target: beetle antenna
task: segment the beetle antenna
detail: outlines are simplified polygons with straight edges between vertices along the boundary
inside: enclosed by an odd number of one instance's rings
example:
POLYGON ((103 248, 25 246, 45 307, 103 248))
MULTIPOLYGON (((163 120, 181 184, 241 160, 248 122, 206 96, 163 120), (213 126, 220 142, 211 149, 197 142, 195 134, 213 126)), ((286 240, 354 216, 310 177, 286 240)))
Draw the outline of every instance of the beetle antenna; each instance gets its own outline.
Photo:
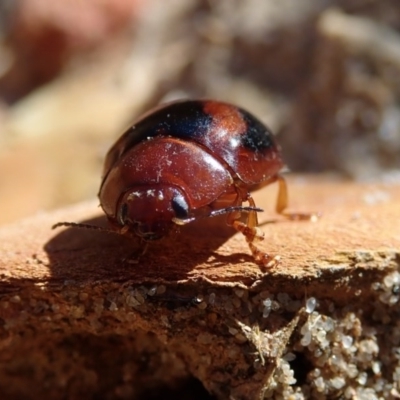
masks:
POLYGON ((201 216, 184 219, 174 218, 172 220, 175 224, 180 225, 185 225, 199 218, 205 218, 212 217, 225 214, 236 211, 247 212, 263 212, 264 210, 260 208, 256 207, 248 206, 233 206, 213 211, 208 215, 203 215, 201 216))
POLYGON ((99 226, 88 224, 83 223, 65 222, 61 222, 54 224, 51 229, 55 229, 59 227, 69 227, 87 229, 100 231, 112 234, 116 234, 121 235, 121 233, 120 232, 109 229, 99 226))
POLYGON ((235 211, 248 212, 254 212, 252 211, 259 212, 263 212, 264 210, 258 207, 254 207, 248 206, 245 207, 241 206, 233 206, 222 209, 216 210, 211 212, 209 216, 212 217, 224 214, 235 211))

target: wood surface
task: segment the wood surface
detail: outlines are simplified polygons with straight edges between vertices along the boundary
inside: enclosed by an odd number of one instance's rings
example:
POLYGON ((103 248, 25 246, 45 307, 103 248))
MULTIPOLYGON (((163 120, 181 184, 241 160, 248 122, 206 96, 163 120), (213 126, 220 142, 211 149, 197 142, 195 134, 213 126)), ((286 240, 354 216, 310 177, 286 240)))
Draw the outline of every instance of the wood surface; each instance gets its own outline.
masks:
MULTIPOLYGON (((223 217, 194 222, 160 242, 151 243, 146 253, 135 263, 134 253, 140 250, 140 241, 113 234, 74 228, 52 230, 50 226, 62 220, 107 226, 96 200, 50 212, 44 212, 26 220, 0 228, 0 315, 1 321, 0 390, 10 398, 37 398, 45 393, 51 398, 59 398, 64 390, 66 398, 115 392, 122 374, 121 365, 110 372, 111 365, 128 354, 132 363, 149 345, 149 334, 153 357, 161 357, 153 377, 164 384, 171 376, 174 383, 191 376, 197 378, 208 391, 220 398, 259 398, 301 317, 299 313, 275 319, 263 319, 262 306, 255 314, 254 307, 258 298, 285 293, 298 300, 315 297, 321 300, 328 299, 339 305, 354 299, 361 303, 371 297, 371 283, 382 278, 389 268, 398 267, 400 256, 400 185, 348 182, 329 176, 294 176, 289 178, 290 211, 318 212, 322 215, 317 222, 290 221, 273 213, 277 187, 266 187, 254 193, 256 205, 266 210, 258 216, 266 238, 259 246, 272 255, 280 255, 280 264, 267 270, 254 263, 244 238, 225 225, 223 217), (274 354, 260 348, 255 333, 260 327, 270 335, 269 339, 277 349, 274 354), (105 354, 99 363, 91 369, 85 364, 105 354), (249 367, 262 357, 257 370, 250 373, 249 367), (35 389, 23 390, 24 383, 31 383, 35 389), (73 362, 70 354, 79 354, 79 362, 73 362), (10 372, 10 359, 17 366, 10 372), (39 383, 46 382, 47 392, 39 383), (251 330, 241 330, 244 326, 251 326, 251 330)), ((132 378, 122 385, 135 398, 145 398, 142 390, 151 379, 132 378)))

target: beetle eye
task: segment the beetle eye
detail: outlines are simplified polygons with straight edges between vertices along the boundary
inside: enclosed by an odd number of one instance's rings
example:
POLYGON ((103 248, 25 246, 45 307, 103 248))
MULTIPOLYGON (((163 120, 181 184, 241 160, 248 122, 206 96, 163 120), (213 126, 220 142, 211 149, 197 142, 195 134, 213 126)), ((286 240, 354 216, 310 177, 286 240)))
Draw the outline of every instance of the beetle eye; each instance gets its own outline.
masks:
POLYGON ((127 203, 123 203, 121 207, 119 209, 118 218, 119 224, 123 226, 126 225, 126 219, 128 211, 128 207, 127 203))
POLYGON ((176 217, 177 218, 182 220, 190 218, 189 217, 189 208, 187 203, 182 195, 176 195, 172 200, 172 207, 175 213, 176 217))

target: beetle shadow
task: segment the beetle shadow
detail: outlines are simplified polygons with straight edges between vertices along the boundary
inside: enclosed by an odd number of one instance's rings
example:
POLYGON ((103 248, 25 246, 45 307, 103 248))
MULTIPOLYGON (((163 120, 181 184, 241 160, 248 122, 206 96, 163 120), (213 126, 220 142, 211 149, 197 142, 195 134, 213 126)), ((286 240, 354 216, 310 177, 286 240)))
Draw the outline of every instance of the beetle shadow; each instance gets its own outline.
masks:
MULTIPOLYGON (((59 232, 45 244, 44 249, 49 256, 52 281, 74 281, 83 282, 104 280, 123 281, 129 279, 135 279, 144 281, 179 280, 187 278, 192 270, 200 265, 204 268, 222 268, 228 264, 241 264, 245 262, 254 262, 250 252, 236 253, 225 255, 220 254, 217 250, 237 232, 226 224, 224 215, 219 217, 201 219, 184 226, 161 240, 148 243, 146 252, 138 257, 143 250, 143 244, 138 237, 129 237, 103 231, 70 227, 59 232)), ((81 222, 104 228, 108 228, 106 218, 102 216, 81 222)))

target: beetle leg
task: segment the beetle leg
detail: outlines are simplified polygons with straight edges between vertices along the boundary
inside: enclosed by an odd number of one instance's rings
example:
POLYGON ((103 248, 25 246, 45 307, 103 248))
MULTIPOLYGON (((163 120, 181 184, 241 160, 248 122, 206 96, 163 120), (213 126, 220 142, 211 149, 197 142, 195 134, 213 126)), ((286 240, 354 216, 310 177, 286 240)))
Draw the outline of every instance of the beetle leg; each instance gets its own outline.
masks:
MULTIPOLYGON (((237 220, 233 214, 231 218, 228 216, 228 224, 234 227, 237 231, 242 233, 244 235, 254 259, 256 262, 268 267, 275 266, 279 261, 279 257, 273 257, 269 255, 263 251, 259 249, 255 243, 264 240, 264 233, 261 229, 257 227, 258 223, 257 212, 255 211, 250 211, 248 214, 246 224, 238 219, 237 220)), ((252 197, 248 194, 247 200, 250 206, 255 207, 255 203, 252 197)))
POLYGON ((278 194, 276 205, 276 212, 281 215, 291 220, 309 220, 314 221, 318 219, 319 215, 314 213, 309 213, 289 212, 285 211, 288 206, 288 193, 287 184, 285 180, 282 176, 278 175, 277 174, 276 179, 279 185, 278 194))
POLYGON ((149 243, 147 241, 143 240, 141 240, 141 247, 130 254, 127 258, 123 259, 123 261, 128 263, 129 264, 138 264, 140 260, 140 259, 146 252, 148 248, 149 243))

